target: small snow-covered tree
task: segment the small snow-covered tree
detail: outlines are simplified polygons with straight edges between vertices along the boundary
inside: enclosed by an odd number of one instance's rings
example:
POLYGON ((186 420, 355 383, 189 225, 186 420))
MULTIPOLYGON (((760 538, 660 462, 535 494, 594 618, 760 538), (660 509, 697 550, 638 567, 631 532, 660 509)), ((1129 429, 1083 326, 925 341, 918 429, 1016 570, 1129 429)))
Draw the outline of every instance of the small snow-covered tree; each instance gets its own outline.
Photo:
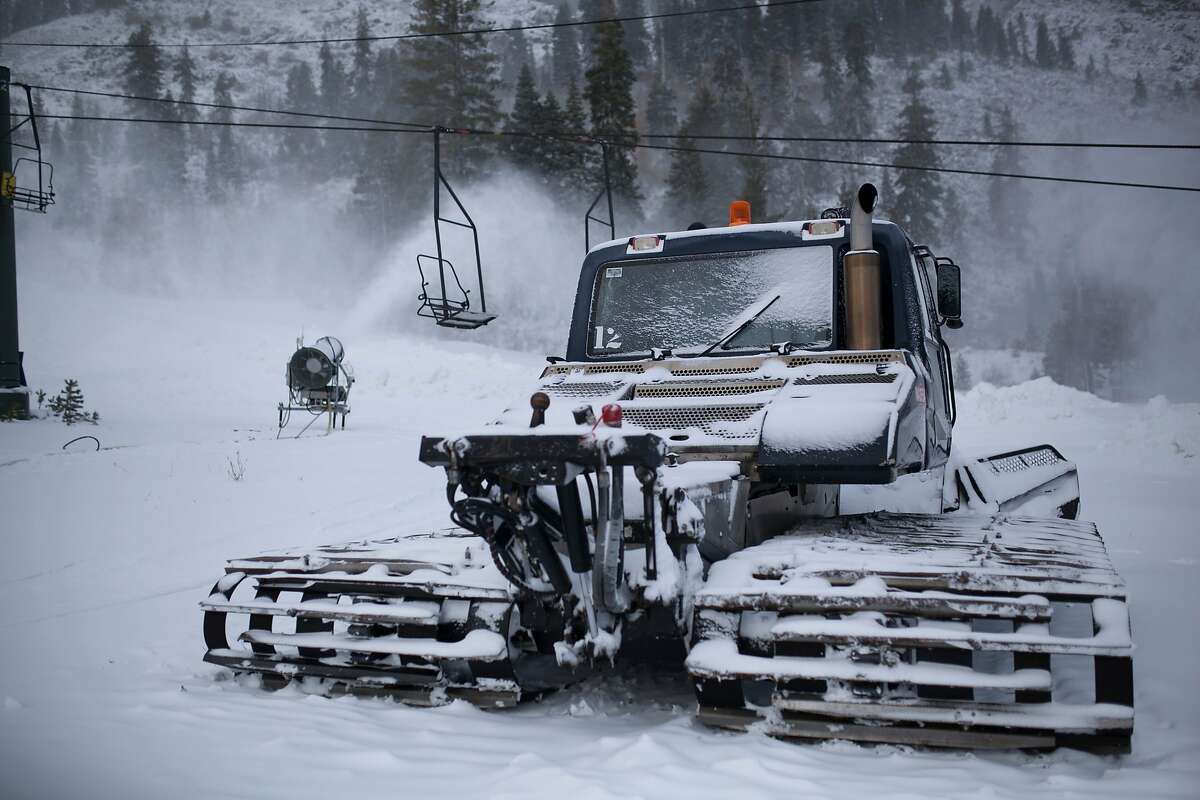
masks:
MULTIPOLYGON (((70 425, 83 421, 93 421, 93 415, 84 410, 84 397, 76 379, 66 379, 63 390, 54 398, 50 401, 49 406, 52 412, 63 420, 66 424, 70 425)), ((98 414, 95 418, 98 422, 98 414)))

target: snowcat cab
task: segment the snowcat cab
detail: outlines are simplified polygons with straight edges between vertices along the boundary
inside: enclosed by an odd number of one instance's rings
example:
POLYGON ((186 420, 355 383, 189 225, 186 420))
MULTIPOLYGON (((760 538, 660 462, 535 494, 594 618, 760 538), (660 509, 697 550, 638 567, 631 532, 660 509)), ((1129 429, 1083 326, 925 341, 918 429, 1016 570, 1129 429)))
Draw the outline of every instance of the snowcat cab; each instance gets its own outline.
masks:
POLYGON ((551 359, 531 396, 487 424, 422 438, 419 459, 445 471, 453 531, 233 560, 205 605, 208 661, 281 679, 315 675, 336 686, 430 703, 461 696, 486 705, 511 705, 532 692, 576 680, 591 665, 638 652, 682 661, 695 686, 702 721, 735 729, 758 723, 773 735, 960 747, 1045 748, 1062 744, 1127 749, 1133 723, 1131 649, 1124 590, 1093 524, 1075 521, 1079 497, 1076 467, 1047 444, 954 466, 949 461, 955 412, 950 355, 941 331, 960 322, 958 268, 913 244, 897 225, 872 219, 875 188, 865 185, 847 217, 756 225, 738 204, 729 227, 635 236, 595 246, 583 261, 565 359, 551 359), (1082 655, 1090 667, 1062 676, 1051 658, 1082 655), (236 649, 227 641, 232 614, 250 618, 236 649), (296 616, 295 632, 275 629, 273 619, 296 616))

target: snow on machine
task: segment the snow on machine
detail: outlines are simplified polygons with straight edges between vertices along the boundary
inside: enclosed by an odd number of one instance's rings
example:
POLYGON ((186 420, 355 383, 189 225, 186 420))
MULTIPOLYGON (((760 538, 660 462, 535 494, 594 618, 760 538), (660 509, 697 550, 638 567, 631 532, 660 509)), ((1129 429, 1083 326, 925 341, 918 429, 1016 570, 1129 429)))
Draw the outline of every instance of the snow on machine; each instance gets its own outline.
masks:
POLYGON ((678 659, 694 681, 701 721, 719 727, 760 729, 777 736, 958 747, 1128 749, 1133 725, 1131 638, 1125 591, 1094 524, 1080 521, 1076 466, 1047 444, 957 464, 949 462, 955 411, 950 353, 941 329, 960 327, 959 268, 911 241, 897 225, 871 219, 876 197, 869 183, 857 193, 849 217, 751 225, 746 204, 734 204, 729 227, 639 236, 594 246, 582 266, 565 359, 551 359, 532 398, 487 424, 423 438, 419 458, 444 470, 453 529, 231 560, 203 607, 207 661, 275 683, 312 677, 329 689, 383 694, 421 704, 464 698, 487 707, 512 706, 525 696, 573 681, 591 665, 637 653, 678 659))

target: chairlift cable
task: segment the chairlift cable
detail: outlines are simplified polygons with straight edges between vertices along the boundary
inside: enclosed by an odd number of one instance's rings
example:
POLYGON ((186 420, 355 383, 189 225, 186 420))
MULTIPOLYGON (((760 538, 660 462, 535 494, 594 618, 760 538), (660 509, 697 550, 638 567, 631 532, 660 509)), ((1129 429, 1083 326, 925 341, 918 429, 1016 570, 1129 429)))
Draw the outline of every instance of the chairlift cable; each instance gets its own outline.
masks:
MULTIPOLYGON (((857 144, 959 146, 1103 149, 1189 150, 1200 150, 1200 144, 1125 142, 1081 142, 942 139, 863 138, 779 135, 748 136, 744 135, 638 133, 636 139, 665 140, 689 139, 711 141, 857 144)), ((217 109, 389 126, 417 128, 427 132, 435 126, 429 124, 251 106, 216 103, 41 85, 30 85, 31 89, 43 91, 217 109)), ((558 139, 582 139, 589 143, 595 142, 594 136, 586 132, 480 131, 479 134, 558 139)))
MULTIPOLYGON (((413 32, 405 34, 282 40, 266 40, 231 42, 197 42, 143 43, 121 42, 112 43, 64 42, 20 42, 10 41, 0 42, 1 47, 25 47, 107 49, 206 48, 343 44, 348 43, 396 41, 506 33, 581 27, 611 23, 643 22, 764 9, 758 2, 745 2, 727 6, 568 21, 457 30, 422 32, 413 32)), ((827 0, 773 0, 771 8, 806 5, 824 2, 827 0)))
MULTIPOLYGON (((876 168, 1030 180, 1085 185, 1190 192, 1200 192, 1200 187, 1006 172, 947 167, 937 167, 808 156, 634 143, 606 140, 609 145, 621 148, 704 154, 876 168)), ((124 117, 107 117, 84 115, 53 115, 39 114, 40 118, 66 120, 90 121, 262 129, 366 132, 382 133, 431 134, 436 129, 396 128, 353 126, 326 126, 303 124, 170 120, 124 117)), ((513 132, 435 127, 439 131, 458 135, 499 136, 519 135, 513 132)), ((580 144, 601 144, 601 139, 578 137, 580 144)))

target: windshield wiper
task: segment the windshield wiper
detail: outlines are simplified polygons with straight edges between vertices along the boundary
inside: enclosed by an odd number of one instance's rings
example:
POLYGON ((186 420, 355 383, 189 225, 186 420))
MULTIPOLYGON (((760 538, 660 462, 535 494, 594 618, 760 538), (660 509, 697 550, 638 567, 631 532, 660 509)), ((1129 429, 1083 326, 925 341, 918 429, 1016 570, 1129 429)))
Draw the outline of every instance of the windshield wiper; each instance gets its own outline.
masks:
MULTIPOLYGON (((776 302, 781 299, 782 294, 775 294, 772 298, 760 307, 752 314, 696 356, 703 357, 708 355, 719 347, 723 347, 743 332, 776 302)), ((752 306, 741 312, 746 313, 752 306)))

